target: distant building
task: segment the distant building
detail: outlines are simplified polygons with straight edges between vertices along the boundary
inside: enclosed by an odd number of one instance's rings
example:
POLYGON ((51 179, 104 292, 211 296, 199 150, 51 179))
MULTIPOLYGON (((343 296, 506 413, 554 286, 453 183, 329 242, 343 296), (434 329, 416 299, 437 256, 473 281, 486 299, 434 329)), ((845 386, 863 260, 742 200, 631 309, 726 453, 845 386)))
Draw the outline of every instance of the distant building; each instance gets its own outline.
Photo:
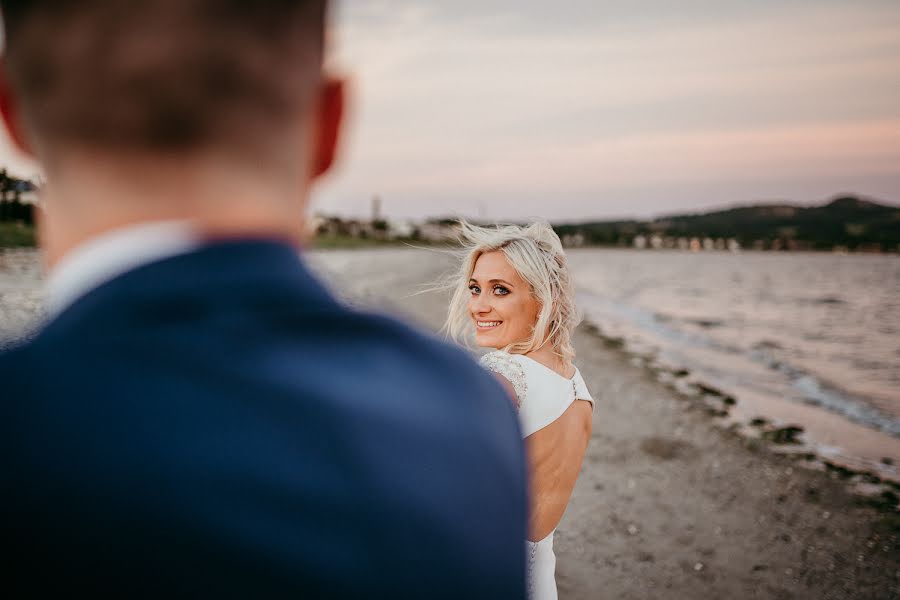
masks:
POLYGON ((391 239, 408 239, 414 237, 417 229, 411 221, 407 220, 402 220, 400 221, 388 221, 387 236, 391 239))
POLYGON ((382 204, 381 199, 378 195, 374 195, 372 199, 371 216, 371 221, 374 223, 382 220, 381 213, 381 206, 382 204))
POLYGON ((642 249, 646 248, 647 244, 647 238, 642 235, 636 235, 633 240, 633 244, 634 248, 638 249, 642 249))
POLYGON ((567 234, 562 237, 561 241, 564 247, 580 247, 584 245, 585 241, 584 235, 581 233, 577 233, 573 234, 567 234))
POLYGON ((451 241, 456 239, 459 228, 458 222, 449 223, 447 222, 426 222, 419 227, 419 235, 423 240, 433 242, 444 242, 451 241))

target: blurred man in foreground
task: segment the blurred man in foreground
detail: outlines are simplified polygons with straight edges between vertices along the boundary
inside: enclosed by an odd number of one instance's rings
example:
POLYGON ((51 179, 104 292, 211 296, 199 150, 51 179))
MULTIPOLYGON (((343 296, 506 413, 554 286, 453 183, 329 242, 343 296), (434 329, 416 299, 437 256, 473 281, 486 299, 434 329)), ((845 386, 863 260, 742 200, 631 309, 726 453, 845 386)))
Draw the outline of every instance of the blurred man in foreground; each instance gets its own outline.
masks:
POLYGON ((309 187, 333 162, 342 114, 343 86, 321 72, 326 1, 143 0, 1 1, 6 41, 0 108, 12 139, 43 164, 46 180, 40 234, 47 264, 49 323, 33 341, 0 354, 3 520, 6 580, 23 596, 85 592, 131 596, 512 598, 524 596, 525 486, 519 433, 505 392, 464 355, 383 317, 351 311, 335 302, 303 265, 296 252, 309 187))

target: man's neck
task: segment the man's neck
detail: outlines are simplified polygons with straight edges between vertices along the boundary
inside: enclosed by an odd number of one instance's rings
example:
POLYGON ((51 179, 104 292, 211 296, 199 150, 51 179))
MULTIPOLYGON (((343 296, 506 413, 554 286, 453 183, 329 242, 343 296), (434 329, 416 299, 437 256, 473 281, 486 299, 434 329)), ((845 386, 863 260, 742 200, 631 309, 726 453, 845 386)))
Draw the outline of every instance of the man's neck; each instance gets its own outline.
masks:
POLYGON ((304 227, 303 215, 307 190, 302 178, 245 169, 221 161, 149 162, 145 161, 117 162, 113 167, 92 159, 68 164, 66 170, 55 177, 50 173, 42 197, 45 212, 39 219, 41 241, 48 269, 74 249, 89 240, 116 230, 144 223, 164 221, 187 221, 200 236, 211 239, 248 237, 280 239, 299 243, 304 227))

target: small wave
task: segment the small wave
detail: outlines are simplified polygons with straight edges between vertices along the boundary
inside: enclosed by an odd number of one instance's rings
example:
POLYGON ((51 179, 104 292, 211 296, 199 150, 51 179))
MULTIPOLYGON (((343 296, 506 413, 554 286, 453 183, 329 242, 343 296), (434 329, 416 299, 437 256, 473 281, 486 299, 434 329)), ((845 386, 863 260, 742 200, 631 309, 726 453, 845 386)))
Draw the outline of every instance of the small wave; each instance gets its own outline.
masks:
POLYGON ((765 363, 769 368, 782 374, 787 378, 794 389, 800 393, 804 402, 812 405, 819 406, 859 424, 884 432, 896 437, 900 437, 900 420, 884 413, 862 399, 855 397, 851 394, 825 382, 812 374, 783 360, 779 360, 760 348, 750 354, 756 360, 765 363))
POLYGON ((754 344, 752 348, 755 350, 764 350, 773 349, 778 350, 783 349, 783 345, 776 341, 767 339, 762 339, 754 344))
MULTIPOLYGON (((730 354, 742 354, 744 350, 739 347, 709 338, 702 333, 677 327, 676 319, 664 314, 652 312, 631 304, 621 302, 584 290, 579 290, 579 305, 585 307, 585 318, 602 327, 604 319, 632 330, 645 333, 675 347, 685 347, 698 346, 730 354)), ((708 320, 712 327, 725 325, 724 321, 708 320)), ((615 332, 614 337, 623 337, 615 332)), ((610 333, 604 328, 604 335, 610 333)), ((639 342, 646 340, 632 340, 639 342)))
POLYGON ((827 296, 813 297, 806 297, 798 298, 798 301, 805 304, 820 305, 842 305, 847 304, 847 301, 837 296, 831 295, 825 295, 827 296))
POLYGON ((900 437, 900 419, 893 418, 835 388, 831 387, 814 376, 809 374, 804 374, 793 379, 793 384, 805 397, 808 403, 822 407, 846 417, 850 420, 884 432, 896 437, 900 437))
POLYGON ((700 327, 708 329, 721 327, 724 325, 724 321, 710 319, 688 319, 687 322, 691 323, 700 327))

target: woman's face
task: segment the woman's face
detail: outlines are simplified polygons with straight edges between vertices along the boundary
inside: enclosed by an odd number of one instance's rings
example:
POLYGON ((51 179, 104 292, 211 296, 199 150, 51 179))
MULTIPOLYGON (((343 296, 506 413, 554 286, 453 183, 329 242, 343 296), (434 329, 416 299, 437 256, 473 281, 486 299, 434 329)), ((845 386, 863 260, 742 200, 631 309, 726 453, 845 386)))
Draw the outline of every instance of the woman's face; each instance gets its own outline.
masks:
POLYGON ((526 341, 532 336, 534 325, 541 307, 539 303, 532 295, 530 286, 509 263, 502 251, 492 251, 482 254, 477 260, 469 284, 470 296, 468 308, 476 329, 476 343, 483 347, 502 348, 514 343, 526 341))

